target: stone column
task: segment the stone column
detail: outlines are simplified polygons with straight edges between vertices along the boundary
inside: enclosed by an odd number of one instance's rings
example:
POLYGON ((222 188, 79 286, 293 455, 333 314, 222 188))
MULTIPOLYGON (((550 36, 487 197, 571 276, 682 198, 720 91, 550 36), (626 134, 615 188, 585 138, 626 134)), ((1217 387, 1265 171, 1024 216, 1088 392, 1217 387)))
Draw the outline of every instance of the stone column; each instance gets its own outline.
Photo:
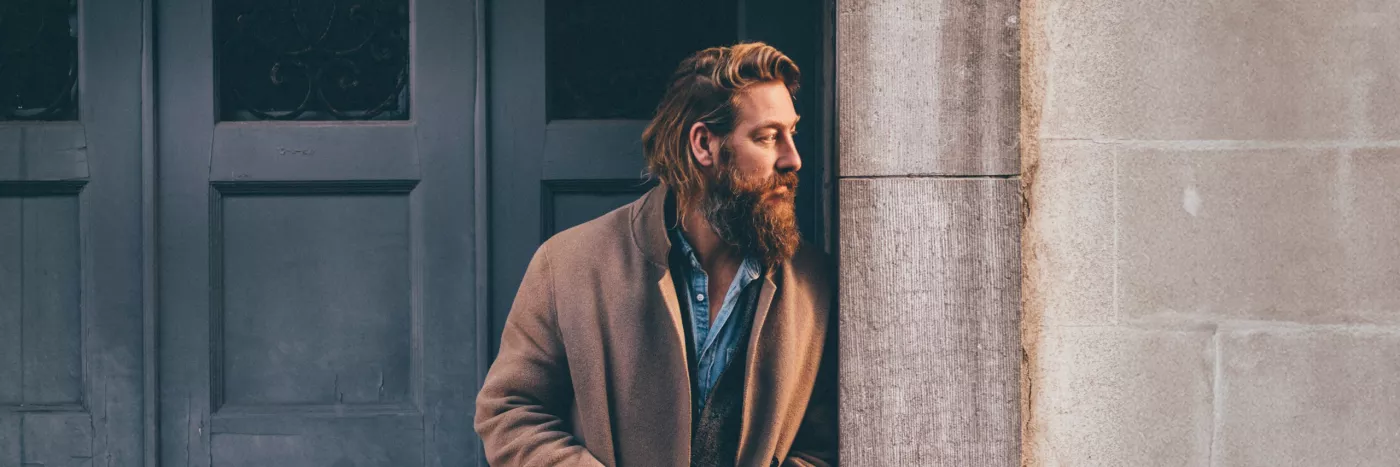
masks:
POLYGON ((1018 1, 836 0, 836 65, 839 196, 841 453, 843 464, 857 466, 1007 466, 1019 464, 1020 260, 1018 1))

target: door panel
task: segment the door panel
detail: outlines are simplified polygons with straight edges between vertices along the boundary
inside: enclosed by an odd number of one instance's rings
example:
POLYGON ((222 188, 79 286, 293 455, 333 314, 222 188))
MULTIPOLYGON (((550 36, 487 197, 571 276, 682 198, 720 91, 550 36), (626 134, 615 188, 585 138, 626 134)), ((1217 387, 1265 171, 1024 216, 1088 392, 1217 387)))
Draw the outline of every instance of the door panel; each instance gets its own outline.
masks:
POLYGON ((19 277, 20 290, 16 297, 22 302, 17 327, 21 368, 15 381, 21 385, 20 398, 25 404, 63 406, 81 409, 82 402, 81 315, 80 309, 81 281, 78 195, 67 195, 26 197, 19 200, 21 217, 15 219, 21 233, 22 255, 18 262, 21 266, 19 277))
POLYGON ((141 464, 142 369, 141 156, 141 2, 134 0, 102 2, 5 2, 0 7, 0 116, 0 466, 41 465, 141 464))
POLYGON ((539 238, 540 243, 559 232, 588 221, 604 213, 635 200, 656 184, 656 183, 634 179, 569 179, 541 180, 541 234, 539 238))
POLYGON ((421 0, 262 2, 239 0, 198 0, 159 3, 161 204, 161 460, 171 465, 226 466, 283 465, 384 466, 481 465, 471 424, 477 372, 472 206, 474 202, 473 139, 475 68, 475 6, 469 2, 421 0))
POLYGON ((223 247, 214 254, 222 276, 222 300, 215 300, 216 352, 223 351, 214 375, 219 412, 274 412, 287 405, 330 412, 342 406, 378 406, 382 409, 412 411, 411 369, 418 366, 411 353, 413 324, 417 321, 411 312, 409 196, 405 193, 342 195, 300 194, 221 194, 215 228, 223 247))
POLYGON ((707 2, 703 6, 677 0, 496 0, 491 3, 491 143, 491 310, 493 351, 526 266, 538 246, 551 235, 633 201, 651 186, 644 176, 641 135, 659 101, 665 81, 684 57, 705 47, 731 44, 741 39, 766 41, 784 51, 804 70, 796 106, 805 123, 796 140, 804 159, 797 202, 799 226, 805 236, 819 246, 825 243, 820 207, 823 175, 819 100, 822 2, 771 2, 749 1, 707 2))
POLYGON ((643 174, 641 158, 642 150, 640 137, 648 122, 644 120, 555 120, 544 125, 544 145, 541 166, 542 180, 586 180, 616 178, 640 178, 643 174))

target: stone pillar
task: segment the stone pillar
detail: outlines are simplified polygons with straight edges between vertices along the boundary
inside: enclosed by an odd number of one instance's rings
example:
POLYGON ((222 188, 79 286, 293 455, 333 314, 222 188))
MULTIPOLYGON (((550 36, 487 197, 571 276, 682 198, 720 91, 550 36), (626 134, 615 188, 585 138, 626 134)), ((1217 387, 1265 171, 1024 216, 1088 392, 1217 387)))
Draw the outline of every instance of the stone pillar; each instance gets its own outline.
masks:
POLYGON ((1020 260, 1018 1, 838 0, 835 17, 839 197, 841 453, 843 464, 857 466, 1007 466, 1019 464, 1020 260))

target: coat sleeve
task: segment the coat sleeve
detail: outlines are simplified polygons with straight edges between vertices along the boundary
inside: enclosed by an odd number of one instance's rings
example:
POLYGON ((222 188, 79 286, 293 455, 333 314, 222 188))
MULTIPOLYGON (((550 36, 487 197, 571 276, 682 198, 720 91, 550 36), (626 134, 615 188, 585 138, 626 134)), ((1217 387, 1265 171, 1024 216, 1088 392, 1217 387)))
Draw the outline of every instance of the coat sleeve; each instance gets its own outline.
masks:
POLYGON ((835 320, 831 320, 828 326, 821 362, 808 406, 787 458, 783 460, 781 466, 837 466, 839 448, 838 431, 838 359, 839 349, 837 345, 835 320))
POLYGON ((566 357, 558 325, 552 278, 546 246, 541 246, 530 263, 505 323, 497 358, 489 370, 476 402, 475 427, 483 443, 490 465, 498 467, 548 465, 581 466, 603 466, 569 431, 562 418, 572 403, 573 395, 566 357))

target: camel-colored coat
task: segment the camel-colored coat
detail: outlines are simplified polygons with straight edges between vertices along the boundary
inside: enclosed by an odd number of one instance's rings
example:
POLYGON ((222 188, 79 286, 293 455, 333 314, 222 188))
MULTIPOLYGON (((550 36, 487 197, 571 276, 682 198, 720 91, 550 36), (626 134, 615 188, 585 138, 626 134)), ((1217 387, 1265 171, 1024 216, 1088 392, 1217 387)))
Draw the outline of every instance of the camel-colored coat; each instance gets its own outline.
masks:
MULTIPOLYGON (((556 465, 650 467, 689 466, 692 410, 683 321, 667 260, 671 246, 665 228, 667 191, 659 186, 629 205, 554 236, 540 247, 529 265, 504 328, 499 353, 478 396, 475 423, 491 465, 498 467, 556 465)), ((837 442, 835 325, 832 310, 833 289, 825 256, 805 244, 794 257, 764 275, 746 362, 737 355, 731 365, 748 365, 737 466, 836 465, 837 442)))

